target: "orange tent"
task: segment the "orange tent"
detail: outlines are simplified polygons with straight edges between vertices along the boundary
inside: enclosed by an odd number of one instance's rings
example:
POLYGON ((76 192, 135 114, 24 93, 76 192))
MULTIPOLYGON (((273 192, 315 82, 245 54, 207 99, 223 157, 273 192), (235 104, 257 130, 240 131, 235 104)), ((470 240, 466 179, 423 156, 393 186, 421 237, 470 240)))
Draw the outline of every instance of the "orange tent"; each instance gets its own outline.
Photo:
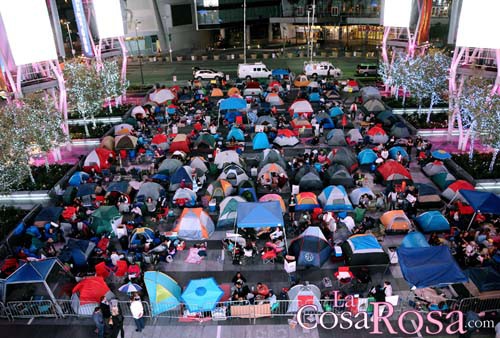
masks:
POLYGON ((393 210, 384 213, 380 218, 380 221, 385 228, 389 232, 408 232, 410 228, 410 221, 403 210, 393 210))
POLYGON ((241 93, 239 89, 235 87, 231 88, 230 88, 227 93, 228 96, 238 95, 239 97, 241 94, 241 93))

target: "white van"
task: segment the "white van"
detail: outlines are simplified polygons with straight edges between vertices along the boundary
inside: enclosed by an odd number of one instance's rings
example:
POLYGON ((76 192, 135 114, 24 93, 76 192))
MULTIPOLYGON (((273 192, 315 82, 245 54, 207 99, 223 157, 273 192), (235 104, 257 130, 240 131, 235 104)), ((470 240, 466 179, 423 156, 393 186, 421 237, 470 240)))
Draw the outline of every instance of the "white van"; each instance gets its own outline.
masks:
POLYGON ((270 78, 272 74, 271 70, 268 69, 266 65, 260 62, 256 63, 250 64, 239 64, 238 67, 238 72, 237 74, 240 79, 263 78, 270 78))
POLYGON ((334 67, 330 62, 324 61, 318 62, 320 61, 312 61, 314 62, 304 61, 304 73, 308 76, 316 77, 319 76, 330 76, 336 78, 342 77, 342 72, 340 68, 334 67))

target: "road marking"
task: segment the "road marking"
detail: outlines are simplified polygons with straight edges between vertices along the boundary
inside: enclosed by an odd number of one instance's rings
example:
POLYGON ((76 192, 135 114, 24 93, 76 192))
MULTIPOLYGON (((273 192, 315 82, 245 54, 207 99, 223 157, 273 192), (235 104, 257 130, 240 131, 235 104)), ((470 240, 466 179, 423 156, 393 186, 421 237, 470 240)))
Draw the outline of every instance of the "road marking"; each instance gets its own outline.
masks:
POLYGON ((217 333, 216 338, 221 338, 221 328, 222 328, 221 326, 217 326, 217 333))
POLYGON ((223 262, 225 258, 225 250, 223 249, 221 249, 221 261, 223 262))
POLYGON ((31 318, 30 318, 27 324, 27 325, 31 325, 34 319, 34 317, 33 317, 31 318))
MULTIPOLYGON (((417 330, 417 326, 414 320, 412 318, 411 322, 414 329, 417 330)), ((417 336, 420 338, 422 338, 422 335, 419 330, 417 333, 416 331, 417 336)))

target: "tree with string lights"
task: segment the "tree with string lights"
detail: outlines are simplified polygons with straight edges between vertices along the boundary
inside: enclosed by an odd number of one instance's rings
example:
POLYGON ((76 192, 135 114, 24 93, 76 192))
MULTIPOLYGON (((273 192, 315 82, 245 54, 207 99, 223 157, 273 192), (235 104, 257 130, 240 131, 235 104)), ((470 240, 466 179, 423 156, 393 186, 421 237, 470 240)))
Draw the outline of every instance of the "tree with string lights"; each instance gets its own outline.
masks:
POLYGON ((121 78, 121 71, 117 61, 111 60, 105 60, 99 70, 99 73, 101 80, 103 88, 103 99, 108 105, 109 113, 112 113, 112 106, 111 102, 114 98, 117 107, 120 104, 122 95, 128 87, 128 81, 123 82, 121 78))

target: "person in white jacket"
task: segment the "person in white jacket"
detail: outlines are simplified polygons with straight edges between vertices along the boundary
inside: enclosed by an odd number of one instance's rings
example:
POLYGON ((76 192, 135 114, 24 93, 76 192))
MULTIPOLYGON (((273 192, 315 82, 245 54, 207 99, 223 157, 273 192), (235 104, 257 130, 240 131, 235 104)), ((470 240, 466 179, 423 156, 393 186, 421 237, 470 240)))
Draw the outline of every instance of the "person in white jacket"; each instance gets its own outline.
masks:
POLYGON ((145 326, 145 323, 143 315, 144 315, 144 309, 141 300, 139 296, 135 296, 130 305, 130 309, 136 325, 136 332, 142 332, 145 326))

